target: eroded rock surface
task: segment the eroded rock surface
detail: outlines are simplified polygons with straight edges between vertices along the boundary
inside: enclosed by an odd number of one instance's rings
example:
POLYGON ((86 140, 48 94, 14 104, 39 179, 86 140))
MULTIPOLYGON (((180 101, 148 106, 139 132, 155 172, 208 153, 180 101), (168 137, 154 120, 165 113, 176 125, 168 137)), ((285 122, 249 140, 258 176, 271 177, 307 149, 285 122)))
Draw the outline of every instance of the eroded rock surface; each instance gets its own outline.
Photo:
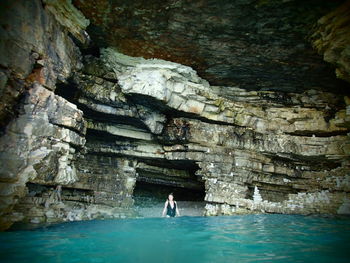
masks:
POLYGON ((345 3, 332 12, 319 19, 317 23, 317 28, 311 37, 313 45, 320 54, 323 54, 324 60, 335 65, 337 77, 350 82, 350 43, 350 2, 346 1, 345 3))
POLYGON ((202 78, 207 80, 213 85, 236 87, 252 90, 275 90, 287 92, 301 92, 306 89, 314 88, 325 90, 339 89, 342 84, 336 81, 332 68, 323 62, 321 57, 316 54, 307 39, 318 19, 340 5, 343 1, 324 1, 316 0, 304 1, 298 0, 290 1, 268 0, 195 0, 189 1, 183 0, 169 1, 157 0, 149 1, 131 0, 127 1, 119 0, 105 0, 91 1, 73 0, 74 5, 92 22, 87 30, 99 48, 109 46, 117 48, 121 53, 135 57, 156 58, 172 61, 194 68, 202 78))
MULTIPOLYGON (((348 135, 349 129, 346 114, 346 102, 341 95, 310 90, 300 94, 263 91, 247 91, 236 88, 228 92, 225 87, 211 86, 205 81, 199 78, 191 68, 177 64, 156 60, 148 60, 126 57, 111 49, 103 49, 100 60, 90 61, 85 72, 94 76, 93 64, 103 65, 95 74, 102 78, 94 104, 86 102, 85 106, 93 110, 88 129, 98 130, 104 134, 112 136, 109 142, 101 141, 95 133, 93 142, 87 144, 88 151, 95 153, 122 155, 137 159, 139 163, 137 167, 139 180, 168 185, 178 183, 174 177, 186 178, 178 163, 193 164, 194 177, 181 185, 189 189, 196 187, 187 183, 196 180, 205 184, 206 215, 259 212, 286 213, 337 213, 349 197, 349 159, 350 143, 348 135), (156 133, 139 120, 135 121, 137 113, 130 114, 126 105, 141 105, 159 116, 165 116, 166 120, 161 134, 156 133), (256 186, 263 200, 254 202, 253 193, 256 186), (109 111, 96 105, 104 105, 110 107, 109 111), (124 125, 111 123, 121 122, 122 116, 124 125)), ((90 87, 81 84, 78 101, 84 105, 86 94, 90 87)))
MULTIPOLYGON (((1 27, 0 32, 1 36, 0 45, 1 60, 0 81, 1 96, 0 101, 0 125, 3 127, 18 114, 18 105, 26 89, 30 87, 35 81, 51 90, 55 89, 56 81, 65 82, 72 72, 81 68, 81 52, 68 35, 68 30, 56 21, 52 13, 48 11, 49 6, 43 8, 43 4, 40 0, 30 1, 1 1, 1 11, 0 15, 1 27)), ((84 32, 86 24, 81 29, 77 24, 71 23, 71 26, 84 32)))
POLYGON ((1 130, 0 145, 0 230, 6 229, 14 222, 19 221, 37 223, 121 216, 128 212, 126 207, 131 204, 132 178, 127 183, 121 183, 118 191, 122 197, 113 199, 115 195, 115 189, 106 186, 117 184, 115 174, 101 178, 82 175, 80 166, 83 161, 86 130, 87 124, 82 111, 75 105, 53 92, 57 87, 68 80, 76 70, 81 69, 82 65, 80 50, 73 40, 80 41, 80 45, 87 45, 89 38, 85 31, 88 21, 69 1, 37 1, 1 1, 1 39, 0 43, 1 57, 1 81, 0 92, 1 96, 0 119, 1 130), (124 198, 130 200, 120 205, 124 198), (105 184, 101 183, 105 177, 105 184))
POLYGON ((82 111, 78 110, 76 105, 72 104, 37 83, 35 86, 28 91, 25 100, 21 114, 6 127, 6 134, 0 138, 0 153, 1 166, 0 170, 1 190, 1 227, 3 228, 15 221, 20 217, 24 217, 22 212, 14 213, 12 211, 15 204, 27 194, 26 183, 30 182, 45 185, 65 185, 73 183, 78 179, 74 163, 75 155, 76 151, 85 144, 85 133, 86 129, 82 111))

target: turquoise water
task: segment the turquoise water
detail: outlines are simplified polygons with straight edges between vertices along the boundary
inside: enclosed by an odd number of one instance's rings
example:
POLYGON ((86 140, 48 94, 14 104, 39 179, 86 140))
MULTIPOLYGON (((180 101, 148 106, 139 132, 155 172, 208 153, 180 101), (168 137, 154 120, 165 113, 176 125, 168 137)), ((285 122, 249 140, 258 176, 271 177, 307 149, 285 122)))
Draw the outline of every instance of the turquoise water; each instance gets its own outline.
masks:
POLYGON ((350 262, 350 218, 329 218, 286 215, 247 215, 246 216, 214 217, 145 218, 137 219, 73 222, 56 225, 33 230, 19 230, 0 233, 0 262, 7 262, 177 262, 291 262, 350 262))

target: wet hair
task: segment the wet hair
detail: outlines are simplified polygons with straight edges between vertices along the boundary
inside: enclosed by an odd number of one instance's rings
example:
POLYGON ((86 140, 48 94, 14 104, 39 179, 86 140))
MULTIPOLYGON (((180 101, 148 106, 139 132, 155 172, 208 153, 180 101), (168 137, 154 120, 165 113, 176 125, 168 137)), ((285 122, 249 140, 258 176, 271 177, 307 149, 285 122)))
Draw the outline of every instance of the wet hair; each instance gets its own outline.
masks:
POLYGON ((169 193, 167 198, 169 201, 169 196, 172 195, 174 199, 174 194, 173 193, 169 193))

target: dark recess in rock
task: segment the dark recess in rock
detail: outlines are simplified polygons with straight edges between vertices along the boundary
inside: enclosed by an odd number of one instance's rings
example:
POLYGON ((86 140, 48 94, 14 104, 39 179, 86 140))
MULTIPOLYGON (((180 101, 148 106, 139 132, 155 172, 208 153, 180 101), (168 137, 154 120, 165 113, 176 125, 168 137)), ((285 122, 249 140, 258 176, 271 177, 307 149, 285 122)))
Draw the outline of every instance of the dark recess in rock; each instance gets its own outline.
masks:
MULTIPOLYGON (((179 201, 203 201, 205 193, 204 188, 202 191, 190 190, 182 188, 169 186, 160 185, 137 181, 135 187, 134 192, 134 196, 137 201, 138 196, 147 197, 165 202, 168 194, 173 193, 176 200, 179 201)), ((136 201, 135 205, 143 206, 143 203, 138 203, 136 201)))
POLYGON ((159 58, 176 62, 190 66, 197 70, 200 76, 209 81, 213 85, 236 86, 250 90, 271 90, 287 92, 301 92, 309 88, 346 93, 349 88, 349 84, 335 78, 333 67, 323 61, 322 57, 313 50, 307 39, 313 26, 320 17, 340 5, 343 1, 326 1, 318 0, 304 1, 300 0, 290 1, 268 0, 226 0, 164 1, 160 0, 146 1, 134 0, 130 1, 116 0, 83 1, 79 0, 73 0, 74 4, 91 22, 87 30, 94 42, 93 45, 101 47, 114 46, 122 53, 133 56, 141 56, 145 58, 159 58))

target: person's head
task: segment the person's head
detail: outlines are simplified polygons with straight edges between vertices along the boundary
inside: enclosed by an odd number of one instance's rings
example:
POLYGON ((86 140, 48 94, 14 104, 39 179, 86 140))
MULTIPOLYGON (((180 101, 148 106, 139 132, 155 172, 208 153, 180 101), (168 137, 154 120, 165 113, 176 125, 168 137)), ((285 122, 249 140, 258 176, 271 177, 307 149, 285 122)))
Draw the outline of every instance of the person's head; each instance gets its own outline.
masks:
POLYGON ((173 193, 170 193, 168 196, 168 200, 171 201, 175 200, 174 199, 173 193))

